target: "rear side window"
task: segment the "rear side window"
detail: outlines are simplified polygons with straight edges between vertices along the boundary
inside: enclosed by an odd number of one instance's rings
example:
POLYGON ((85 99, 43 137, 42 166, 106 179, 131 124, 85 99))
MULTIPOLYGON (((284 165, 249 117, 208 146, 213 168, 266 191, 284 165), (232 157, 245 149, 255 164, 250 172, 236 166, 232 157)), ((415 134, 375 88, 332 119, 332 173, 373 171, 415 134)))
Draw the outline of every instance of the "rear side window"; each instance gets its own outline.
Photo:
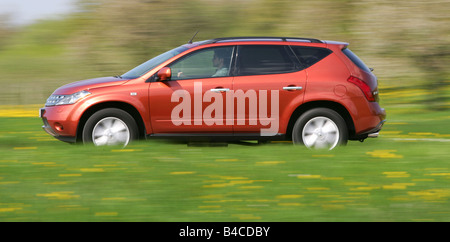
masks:
POLYGON ((239 50, 237 66, 237 75, 256 75, 273 74, 293 72, 299 70, 298 64, 288 46, 278 45, 242 45, 244 46, 239 46, 239 50))
POLYGON ((350 50, 351 49, 346 48, 341 51, 354 63, 354 64, 364 71, 368 72, 372 72, 370 70, 362 60, 355 54, 350 50))
POLYGON ((297 46, 291 46, 292 49, 297 57, 304 68, 307 68, 313 65, 327 56, 332 52, 331 50, 324 48, 313 47, 297 46))

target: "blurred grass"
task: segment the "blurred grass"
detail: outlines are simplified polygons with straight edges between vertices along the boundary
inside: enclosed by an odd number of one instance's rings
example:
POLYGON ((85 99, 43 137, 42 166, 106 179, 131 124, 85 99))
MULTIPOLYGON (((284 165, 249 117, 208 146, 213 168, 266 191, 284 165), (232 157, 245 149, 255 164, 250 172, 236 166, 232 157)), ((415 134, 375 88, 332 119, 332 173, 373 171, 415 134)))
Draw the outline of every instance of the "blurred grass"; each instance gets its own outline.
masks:
POLYGON ((40 129, 41 121, 37 118, 22 118, 0 117, 0 221, 450 221, 450 169, 448 165, 450 133, 448 127, 449 113, 435 113, 412 116, 402 114, 393 115, 378 139, 369 139, 363 143, 351 142, 346 146, 330 152, 318 152, 299 147, 294 147, 289 143, 271 143, 264 145, 253 143, 232 143, 225 147, 191 146, 182 143, 153 140, 137 142, 123 149, 119 147, 97 148, 80 145, 71 145, 55 140, 40 129))

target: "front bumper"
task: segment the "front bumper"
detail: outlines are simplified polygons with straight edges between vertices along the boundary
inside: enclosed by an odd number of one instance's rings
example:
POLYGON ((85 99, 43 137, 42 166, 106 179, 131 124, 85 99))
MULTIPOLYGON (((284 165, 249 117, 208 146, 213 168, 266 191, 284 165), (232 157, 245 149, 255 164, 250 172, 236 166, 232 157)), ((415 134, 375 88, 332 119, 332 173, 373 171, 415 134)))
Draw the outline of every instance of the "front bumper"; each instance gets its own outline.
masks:
POLYGON ((41 108, 39 111, 39 116, 42 120, 44 125, 42 126, 43 130, 52 136, 61 141, 67 142, 70 143, 75 143, 76 141, 76 137, 72 136, 64 136, 59 134, 52 128, 47 119, 45 116, 46 110, 45 108, 41 108))

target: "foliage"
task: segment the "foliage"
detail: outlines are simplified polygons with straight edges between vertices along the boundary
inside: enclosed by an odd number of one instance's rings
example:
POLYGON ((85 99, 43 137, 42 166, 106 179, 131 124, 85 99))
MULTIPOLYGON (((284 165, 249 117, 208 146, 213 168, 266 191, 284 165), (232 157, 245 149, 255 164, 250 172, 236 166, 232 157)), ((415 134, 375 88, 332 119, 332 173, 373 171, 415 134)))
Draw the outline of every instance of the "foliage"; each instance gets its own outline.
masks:
POLYGON ((176 0, 164 1, 132 0, 128 1, 110 0, 80 0, 76 3, 79 10, 61 19, 42 21, 28 26, 4 32, 0 45, 0 82, 4 87, 0 92, 2 103, 18 104, 23 103, 43 103, 48 95, 58 86, 81 79, 122 74, 135 66, 160 53, 186 43, 195 32, 200 31, 195 40, 232 36, 280 36, 309 37, 349 42, 351 47, 369 66, 374 68, 382 90, 413 87, 433 91, 433 98, 424 98, 429 106, 444 109, 448 108, 449 73, 447 66, 450 37, 448 25, 450 5, 449 1, 436 1, 344 0, 340 1, 326 0, 308 1, 238 0, 194 0, 188 1, 176 0))

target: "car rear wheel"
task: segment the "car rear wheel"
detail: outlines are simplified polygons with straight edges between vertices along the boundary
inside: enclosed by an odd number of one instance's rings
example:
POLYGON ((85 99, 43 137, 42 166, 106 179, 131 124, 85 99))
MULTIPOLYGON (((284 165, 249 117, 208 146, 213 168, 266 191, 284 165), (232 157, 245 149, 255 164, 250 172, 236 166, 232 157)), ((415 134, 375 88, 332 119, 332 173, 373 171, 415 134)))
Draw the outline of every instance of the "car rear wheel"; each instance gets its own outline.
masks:
POLYGON ((294 126, 292 134, 292 139, 294 144, 304 145, 308 148, 313 149, 326 149, 331 150, 340 145, 345 145, 348 140, 348 130, 345 121, 338 113, 333 110, 325 108, 317 108, 308 111, 301 115, 297 120, 294 126))
POLYGON ((107 108, 96 112, 88 119, 83 129, 83 136, 82 134, 83 143, 92 143, 96 146, 116 145, 125 147, 127 145, 133 140, 137 139, 138 135, 138 129, 134 118, 129 114, 121 109, 111 108, 107 108))

